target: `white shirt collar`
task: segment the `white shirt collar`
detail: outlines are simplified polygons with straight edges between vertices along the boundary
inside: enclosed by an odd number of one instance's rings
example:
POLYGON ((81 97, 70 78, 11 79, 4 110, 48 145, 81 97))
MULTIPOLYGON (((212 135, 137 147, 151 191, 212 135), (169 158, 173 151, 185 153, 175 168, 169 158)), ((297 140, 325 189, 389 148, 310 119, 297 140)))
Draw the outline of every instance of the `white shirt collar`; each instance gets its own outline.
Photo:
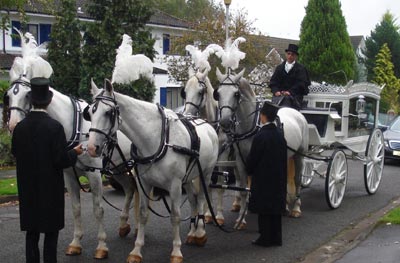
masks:
POLYGON ((47 110, 45 109, 38 109, 32 108, 31 111, 38 112, 43 112, 47 113, 47 110))

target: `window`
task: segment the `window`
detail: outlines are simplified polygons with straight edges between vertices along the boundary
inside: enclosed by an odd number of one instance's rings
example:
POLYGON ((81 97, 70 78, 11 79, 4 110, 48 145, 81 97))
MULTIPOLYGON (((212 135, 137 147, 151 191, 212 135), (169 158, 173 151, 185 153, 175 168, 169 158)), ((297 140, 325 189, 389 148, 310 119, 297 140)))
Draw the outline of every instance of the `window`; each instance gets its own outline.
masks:
MULTIPOLYGON (((50 41, 51 24, 27 24, 27 32, 29 32, 34 36, 36 40, 39 45, 47 41, 50 41)), ((12 41, 12 46, 15 47, 20 47, 21 45, 21 41, 19 36, 17 32, 14 28, 21 29, 21 23, 18 21, 12 21, 12 32, 13 36, 12 41)))
POLYGON ((163 34, 163 54, 167 54, 170 50, 170 35, 168 34, 163 34))
POLYGON ((375 124, 377 101, 374 99, 366 97, 365 99, 366 103, 365 108, 365 112, 359 113, 356 112, 356 106, 358 98, 357 97, 350 100, 349 111, 349 120, 348 133, 348 137, 353 137, 365 135, 369 135, 375 124))
POLYGON ((162 87, 160 90, 160 104, 168 108, 173 110, 183 105, 183 100, 180 95, 180 87, 162 87))

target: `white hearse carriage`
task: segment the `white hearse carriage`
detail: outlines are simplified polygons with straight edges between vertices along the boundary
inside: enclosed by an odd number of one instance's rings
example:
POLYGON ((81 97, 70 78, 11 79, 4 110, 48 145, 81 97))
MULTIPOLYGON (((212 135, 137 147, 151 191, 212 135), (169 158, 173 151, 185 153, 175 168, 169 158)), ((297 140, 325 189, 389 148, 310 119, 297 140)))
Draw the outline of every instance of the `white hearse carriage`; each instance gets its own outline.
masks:
POLYGON ((318 174, 325 178, 325 197, 330 208, 336 208, 340 206, 345 192, 348 174, 347 167, 347 159, 354 159, 362 161, 364 165, 364 177, 365 187, 368 194, 374 194, 377 190, 381 181, 384 163, 384 144, 383 135, 378 126, 378 119, 380 95, 383 87, 370 83, 359 83, 355 84, 351 81, 345 86, 341 86, 313 83, 309 88, 309 93, 304 99, 307 103, 307 107, 302 109, 301 113, 305 116, 309 125, 309 152, 305 161, 305 167, 302 179, 302 186, 306 187, 310 185, 314 176, 318 174), (319 169, 324 168, 324 164, 328 166, 322 174, 319 169))

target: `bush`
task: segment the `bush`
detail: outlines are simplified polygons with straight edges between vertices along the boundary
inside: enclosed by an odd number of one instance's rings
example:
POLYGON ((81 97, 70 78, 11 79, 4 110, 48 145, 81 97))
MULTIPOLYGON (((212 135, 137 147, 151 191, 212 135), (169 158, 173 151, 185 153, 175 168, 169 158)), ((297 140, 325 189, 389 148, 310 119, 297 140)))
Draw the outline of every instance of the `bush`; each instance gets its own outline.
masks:
POLYGON ((0 167, 5 166, 15 166, 15 160, 12 154, 11 153, 11 136, 9 133, 6 129, 0 129, 0 167))

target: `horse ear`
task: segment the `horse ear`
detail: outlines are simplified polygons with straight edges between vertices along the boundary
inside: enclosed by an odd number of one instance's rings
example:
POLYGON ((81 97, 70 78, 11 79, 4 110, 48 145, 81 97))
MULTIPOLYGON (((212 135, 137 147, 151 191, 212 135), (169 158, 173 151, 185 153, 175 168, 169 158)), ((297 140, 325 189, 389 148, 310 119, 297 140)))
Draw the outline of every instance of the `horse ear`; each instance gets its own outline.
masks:
POLYGON ((221 82, 224 80, 224 76, 220 71, 218 67, 216 69, 216 75, 220 83, 221 82))
POLYGON ((99 90, 96 85, 92 77, 91 79, 91 93, 93 96, 97 94, 99 90))
POLYGON ((108 91, 110 93, 114 92, 113 91, 113 87, 110 80, 109 79, 105 79, 104 86, 107 92, 108 91))
POLYGON ((188 73, 189 79, 195 75, 196 73, 192 67, 189 67, 189 72, 188 73))
POLYGON ((202 81, 203 81, 205 80, 207 76, 209 71, 208 69, 204 69, 202 73, 200 70, 197 74, 198 78, 202 81))
POLYGON ((240 81, 240 78, 242 78, 244 74, 245 70, 244 68, 243 70, 236 75, 233 81, 236 83, 239 79, 240 81))

